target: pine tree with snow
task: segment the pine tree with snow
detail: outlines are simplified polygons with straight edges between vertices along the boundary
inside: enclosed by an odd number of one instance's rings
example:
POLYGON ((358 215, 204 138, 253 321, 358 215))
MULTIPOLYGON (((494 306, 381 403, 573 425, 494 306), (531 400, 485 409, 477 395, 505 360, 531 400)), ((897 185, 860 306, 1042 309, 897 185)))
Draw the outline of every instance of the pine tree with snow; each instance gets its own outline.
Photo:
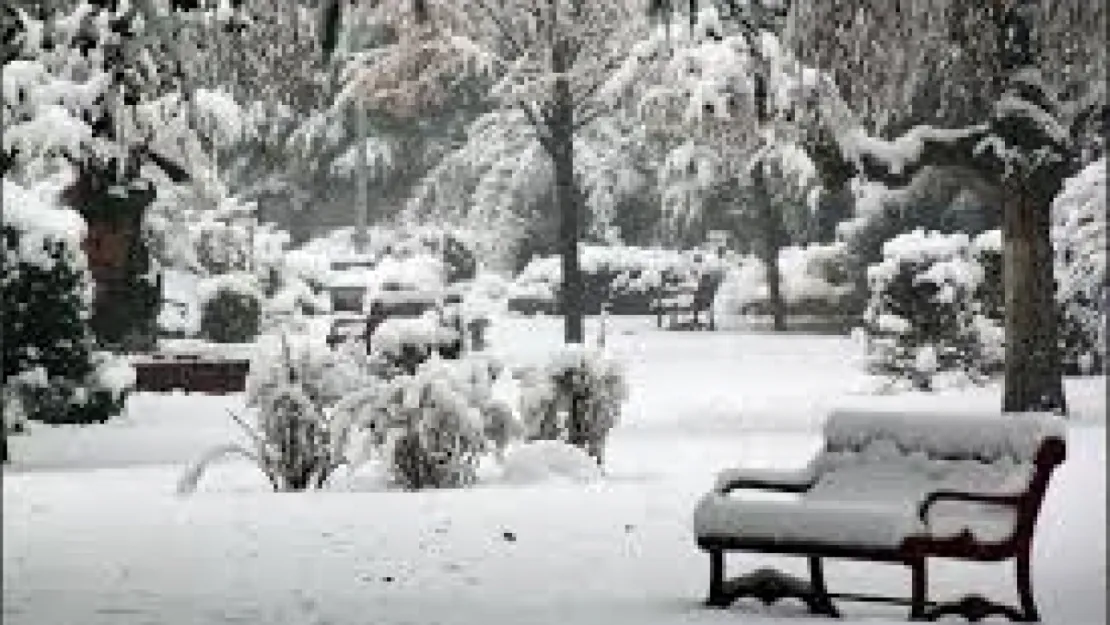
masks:
POLYGON ((18 395, 29 419, 54 423, 79 423, 102 422, 121 411, 127 384, 114 385, 103 377, 105 363, 94 352, 96 344, 88 323, 92 287, 81 242, 84 232, 84 221, 73 212, 50 202, 51 189, 27 190, 5 179, 3 186, 4 213, 0 224, 3 247, 3 271, 0 277, 0 308, 3 323, 2 384, 5 391, 18 395))

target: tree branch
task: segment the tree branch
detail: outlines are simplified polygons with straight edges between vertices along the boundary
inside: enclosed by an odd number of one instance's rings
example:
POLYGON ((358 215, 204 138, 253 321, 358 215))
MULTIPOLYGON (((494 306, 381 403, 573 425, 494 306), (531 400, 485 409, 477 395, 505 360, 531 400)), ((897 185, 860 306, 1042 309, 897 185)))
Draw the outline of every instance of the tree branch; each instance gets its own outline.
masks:
POLYGON ((512 34, 513 31, 484 0, 474 0, 475 4, 486 13, 487 17, 496 25, 501 35, 509 44, 514 54, 518 56, 523 56, 527 53, 525 47, 516 40, 512 34))
POLYGON ((849 164, 854 166, 855 170, 867 178, 894 187, 906 187, 918 172, 927 167, 959 167, 980 171, 982 163, 976 155, 976 146, 989 134, 990 126, 985 124, 958 130, 938 129, 927 126, 917 126, 893 141, 867 136, 862 129, 856 129, 836 139, 849 164))
POLYGON ((550 130, 550 118, 541 111, 542 121, 536 115, 529 107, 528 103, 522 102, 519 106, 534 128, 541 146, 550 154, 554 154, 554 145, 550 130))

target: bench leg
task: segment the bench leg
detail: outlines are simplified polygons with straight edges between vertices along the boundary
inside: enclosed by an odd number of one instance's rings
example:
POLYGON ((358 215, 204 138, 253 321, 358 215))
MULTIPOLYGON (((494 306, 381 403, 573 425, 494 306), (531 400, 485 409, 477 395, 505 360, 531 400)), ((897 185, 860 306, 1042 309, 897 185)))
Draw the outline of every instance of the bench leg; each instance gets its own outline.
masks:
POLYGON ((912 578, 911 585, 911 603, 910 620, 922 620, 926 618, 927 593, 928 581, 926 561, 924 558, 913 561, 911 565, 912 578))
POLYGON ((709 552, 710 562, 710 582, 709 595, 706 602, 708 606, 715 607, 727 607, 730 603, 725 591, 725 567, 724 552, 720 550, 714 550, 709 552))
POLYGON ((836 609, 828 592, 823 572, 821 557, 809 557, 809 567, 811 582, 811 600, 807 602, 811 613, 828 616, 834 618, 839 618, 840 614, 836 609))
POLYGON ((1032 590, 1030 562, 1030 550, 1026 550, 1017 556, 1016 563, 1017 583, 1023 619, 1027 622, 1038 622, 1040 618, 1032 590))

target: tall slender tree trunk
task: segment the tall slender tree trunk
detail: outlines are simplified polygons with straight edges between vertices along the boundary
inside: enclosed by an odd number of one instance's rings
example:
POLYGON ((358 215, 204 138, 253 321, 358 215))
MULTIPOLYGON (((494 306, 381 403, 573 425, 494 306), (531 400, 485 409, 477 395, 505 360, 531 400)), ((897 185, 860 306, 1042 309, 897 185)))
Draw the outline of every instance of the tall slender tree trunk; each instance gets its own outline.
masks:
POLYGON ((559 248, 562 259, 562 312, 564 316, 564 339, 566 343, 580 343, 584 342, 583 287, 578 248, 580 227, 579 196, 574 178, 573 117, 573 101, 569 81, 564 77, 570 63, 570 52, 567 40, 560 38, 553 44, 552 69, 556 76, 551 111, 551 157, 553 162, 556 206, 560 213, 560 233, 559 248))
POLYGON ((1028 185, 1008 185, 1003 218, 1006 352, 1003 412, 1043 412, 1066 413, 1066 400, 1063 387, 1053 269, 1053 258, 1050 234, 1050 218, 1051 198, 1028 185))
POLYGON ((753 169, 753 184, 756 203, 758 207, 760 228, 763 242, 761 255, 765 268, 765 279, 768 289, 768 303, 773 322, 773 331, 780 332, 786 329, 785 305, 782 294, 781 273, 779 262, 779 251, 781 247, 781 229, 780 217, 771 204, 766 183, 766 177, 762 163, 758 163, 753 169))

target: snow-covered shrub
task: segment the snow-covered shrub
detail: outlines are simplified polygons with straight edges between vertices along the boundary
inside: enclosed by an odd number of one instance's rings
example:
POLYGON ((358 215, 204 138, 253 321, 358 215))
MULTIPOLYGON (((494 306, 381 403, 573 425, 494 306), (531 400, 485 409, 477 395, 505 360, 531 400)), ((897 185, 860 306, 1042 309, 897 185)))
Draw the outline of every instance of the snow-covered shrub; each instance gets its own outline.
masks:
MULTIPOLYGON (((696 284, 699 275, 709 272, 723 272, 727 261, 712 254, 697 250, 684 251, 617 245, 582 245, 580 263, 584 286, 583 308, 586 314, 598 314, 605 304, 613 314, 648 314, 652 312, 652 303, 661 287, 692 281, 696 284)), ((510 309, 524 312, 531 309, 551 310, 551 305, 558 301, 562 280, 561 258, 557 256, 543 256, 532 259, 517 276, 510 290, 510 309)))
POLYGON ((242 343, 251 341, 258 335, 261 323, 262 297, 255 286, 253 281, 247 274, 227 274, 209 279, 202 284, 199 295, 201 303, 201 317, 200 324, 201 334, 204 338, 220 343, 242 343))
POLYGON ((85 223, 75 212, 61 207, 42 190, 29 190, 4 179, 3 186, 4 209, 0 226, 3 250, 3 271, 0 275, 0 305, 3 309, 2 378, 0 382, 9 393, 18 393, 27 418, 52 423, 81 423, 102 422, 119 413, 125 400, 128 385, 106 384, 101 375, 106 358, 95 353, 95 342, 89 326, 92 285, 81 243, 85 233, 85 223))
POLYGON ((252 252, 250 235, 245 226, 207 219, 203 219, 194 228, 192 233, 196 259, 208 274, 223 274, 244 271, 250 266, 252 252))
POLYGON ((964 234, 947 235, 918 230, 892 239, 884 246, 884 261, 869 268, 870 298, 864 318, 864 326, 867 333, 867 365, 870 372, 908 383, 921 390, 932 390, 940 379, 980 381, 1000 368, 1002 355, 1000 319, 990 317, 998 311, 984 304, 985 267, 979 259, 989 260, 998 254, 997 234, 980 235, 973 244, 964 234))
POLYGON ((371 352, 379 363, 383 363, 387 378, 392 372, 413 375, 419 366, 430 358, 433 353, 446 357, 457 357, 460 351, 459 346, 461 336, 458 328, 452 326, 449 319, 445 318, 440 311, 432 310, 417 318, 390 317, 377 326, 369 340, 371 352))
POLYGON ((468 486, 476 481, 479 460, 486 452, 503 450, 510 440, 518 436, 519 429, 509 408, 492 397, 491 388, 498 366, 486 359, 470 358, 458 361, 446 361, 434 358, 421 364, 414 373, 393 377, 363 412, 359 426, 377 434, 372 440, 385 452, 392 480, 400 487, 411 490, 468 486))
POLYGON ((576 344, 563 346, 543 367, 525 373, 521 385, 520 414, 529 440, 559 440, 583 449, 601 466, 604 461, 605 447, 608 435, 619 419, 623 403, 629 394, 621 365, 594 348, 576 344))
MULTIPOLYGON (((847 299, 851 296, 853 288, 847 270, 847 252, 843 243, 820 244, 815 243, 802 247, 786 247, 779 251, 782 296, 789 314, 832 316, 842 314, 847 299)), ((742 315, 763 313, 769 309, 765 264, 756 257, 750 255, 742 258, 738 264, 726 272, 715 302, 716 309, 724 314, 742 315)))
POLYGON ((348 414, 333 409, 342 397, 365 385, 368 378, 358 363, 345 354, 318 348, 283 337, 269 337, 260 345, 251 367, 247 383, 248 406, 257 417, 253 424, 235 414, 231 415, 247 437, 248 445, 229 443, 212 449, 186 470, 178 484, 178 492, 193 493, 207 466, 228 456, 241 456, 253 461, 266 477, 275 491, 298 491, 324 487, 335 470, 347 463, 352 424, 348 414))
POLYGON ((1096 374, 1105 371, 1106 351, 1106 307, 1110 285, 1107 280, 1106 195, 1106 159, 1102 158, 1065 182, 1064 189, 1054 201, 1052 234, 1055 258, 1054 266, 1061 319, 1061 339, 1065 366, 1073 373, 1096 374))

